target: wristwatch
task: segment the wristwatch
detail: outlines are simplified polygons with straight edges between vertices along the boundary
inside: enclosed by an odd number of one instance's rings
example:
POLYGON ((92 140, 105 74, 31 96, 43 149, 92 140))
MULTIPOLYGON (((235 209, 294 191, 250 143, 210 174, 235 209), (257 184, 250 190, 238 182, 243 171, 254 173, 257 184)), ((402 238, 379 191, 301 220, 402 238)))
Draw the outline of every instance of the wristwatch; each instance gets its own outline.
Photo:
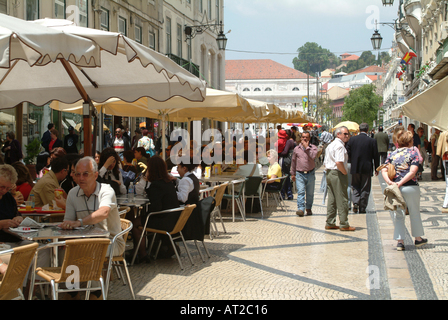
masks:
POLYGON ((83 219, 78 219, 78 220, 81 224, 81 226, 79 227, 81 227, 85 226, 83 224, 83 219))

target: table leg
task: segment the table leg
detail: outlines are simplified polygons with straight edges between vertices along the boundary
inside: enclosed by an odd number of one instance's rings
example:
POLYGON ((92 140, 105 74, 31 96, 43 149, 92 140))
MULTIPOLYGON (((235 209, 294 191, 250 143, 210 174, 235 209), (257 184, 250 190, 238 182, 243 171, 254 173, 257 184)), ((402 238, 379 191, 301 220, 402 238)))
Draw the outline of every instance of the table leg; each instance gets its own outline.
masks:
POLYGON ((235 204, 234 200, 235 202, 234 195, 234 183, 232 183, 232 221, 235 222, 235 204))

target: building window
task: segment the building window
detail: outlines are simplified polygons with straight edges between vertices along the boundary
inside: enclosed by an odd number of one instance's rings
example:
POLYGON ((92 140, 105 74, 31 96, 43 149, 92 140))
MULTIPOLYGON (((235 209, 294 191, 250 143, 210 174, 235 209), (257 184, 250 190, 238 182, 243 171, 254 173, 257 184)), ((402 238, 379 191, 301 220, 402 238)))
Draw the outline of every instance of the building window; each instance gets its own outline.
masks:
POLYGON ((26 0, 26 20, 35 20, 39 19, 39 0, 26 0))
POLYGON ((124 18, 120 16, 119 15, 118 28, 118 32, 124 35, 125 36, 127 36, 127 20, 124 18))
POLYGON ((265 91, 272 91, 272 89, 268 87, 268 88, 265 89, 265 91))
POLYGON ((255 92, 259 92, 262 90, 259 88, 255 88, 254 90, 255 92))
POLYGON ((245 88, 244 87, 243 92, 248 92, 251 90, 249 88, 245 88))
POLYGON ((64 19, 66 18, 65 11, 65 0, 55 0, 55 18, 58 19, 64 19))
POLYGON ((140 26, 135 26, 135 41, 141 44, 142 42, 142 27, 140 26))
POLYGON ((101 30, 106 31, 110 31, 110 14, 109 10, 105 9, 106 8, 101 7, 102 12, 101 15, 101 30))
POLYGON ((299 91, 301 90, 297 87, 295 87, 291 90, 294 91, 299 91))
POLYGON ((77 0, 77 5, 79 9, 79 26, 86 27, 88 27, 88 4, 87 0, 77 0))
POLYGON ((171 35, 171 19, 167 17, 166 20, 166 54, 171 54, 172 52, 171 35))
POLYGON ((182 58, 182 31, 183 33, 182 26, 179 24, 177 24, 177 56, 181 58, 182 58))
POLYGON ((150 31, 149 34, 149 47, 154 50, 155 50, 155 33, 154 33, 150 31))

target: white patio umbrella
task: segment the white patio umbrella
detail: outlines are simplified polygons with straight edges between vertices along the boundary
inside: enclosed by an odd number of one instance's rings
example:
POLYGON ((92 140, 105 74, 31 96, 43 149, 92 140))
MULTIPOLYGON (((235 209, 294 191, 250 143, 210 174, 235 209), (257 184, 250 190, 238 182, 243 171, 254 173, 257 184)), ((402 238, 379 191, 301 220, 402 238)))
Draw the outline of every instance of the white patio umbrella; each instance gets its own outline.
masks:
MULTIPOLYGON (((246 99, 235 93, 207 88, 205 100, 201 102, 188 101, 179 97, 175 97, 167 101, 159 102, 145 97, 133 102, 127 102, 120 99, 113 98, 103 103, 93 103, 96 108, 106 114, 121 116, 138 117, 145 117, 162 120, 162 135, 165 136, 165 121, 180 122, 201 120, 205 118, 221 121, 226 121, 223 115, 230 118, 240 121, 245 117, 250 117, 254 118, 264 116, 268 114, 268 103, 246 99)), ((57 101, 53 101, 49 106, 56 110, 81 114, 82 112, 82 102, 81 100, 73 104, 67 104, 57 101)), ((165 143, 165 138, 161 140, 165 143)))
MULTIPOLYGON (((83 103, 103 102, 115 97, 130 103, 142 97, 147 97, 159 101, 165 101, 177 95, 191 101, 203 101, 205 97, 205 83, 166 57, 120 34, 75 26, 71 21, 50 19, 39 20, 31 22, 0 14, 0 108, 11 108, 22 102, 30 102, 36 105, 43 105, 54 99, 65 103, 73 103, 82 99, 83 103)), ((86 129, 84 136, 85 143, 91 143, 90 114, 86 109, 83 113, 85 117, 84 125, 86 129)))

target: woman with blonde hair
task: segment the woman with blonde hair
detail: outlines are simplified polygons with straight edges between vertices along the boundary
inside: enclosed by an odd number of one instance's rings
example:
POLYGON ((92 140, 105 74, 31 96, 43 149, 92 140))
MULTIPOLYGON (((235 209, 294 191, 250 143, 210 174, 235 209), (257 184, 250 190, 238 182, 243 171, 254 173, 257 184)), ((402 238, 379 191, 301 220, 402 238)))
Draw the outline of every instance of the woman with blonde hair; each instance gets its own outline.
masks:
POLYGON ((281 181, 280 179, 276 180, 273 180, 273 179, 282 177, 282 170, 279 164, 278 163, 278 155, 277 151, 273 150, 269 150, 267 153, 267 157, 270 163, 267 176, 267 179, 263 180, 262 182, 267 184, 266 186, 266 190, 279 190, 281 186, 281 181))
MULTIPOLYGON (((418 171, 419 161, 419 155, 416 149, 413 148, 413 132, 407 131, 402 127, 394 131, 394 143, 398 143, 398 149, 393 152, 387 159, 385 163, 394 165, 396 173, 395 177, 391 180, 388 176, 386 168, 382 170, 382 175, 385 181, 389 185, 397 185, 408 207, 411 225, 411 233, 415 240, 416 247, 426 244, 428 239, 423 239, 424 232, 423 225, 420 213, 420 189, 416 177, 418 171)), ((405 212, 402 208, 398 208, 393 213, 393 219, 395 228, 394 233, 394 239, 398 241, 396 250, 401 251, 405 250, 404 241, 406 232, 405 221, 405 212)))

